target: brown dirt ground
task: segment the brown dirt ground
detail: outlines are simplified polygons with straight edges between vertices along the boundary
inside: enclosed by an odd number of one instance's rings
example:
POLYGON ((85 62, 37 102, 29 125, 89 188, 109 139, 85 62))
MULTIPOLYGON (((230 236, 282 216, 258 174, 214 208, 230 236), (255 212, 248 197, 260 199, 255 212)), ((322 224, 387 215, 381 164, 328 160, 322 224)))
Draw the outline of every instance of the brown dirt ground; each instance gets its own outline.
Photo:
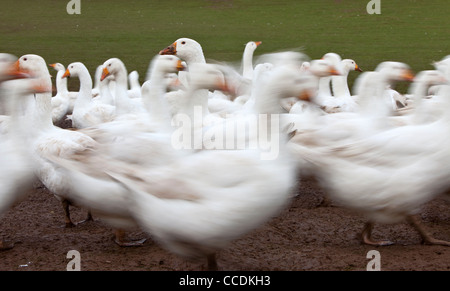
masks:
MULTIPOLYGON (((363 217, 346 209, 334 205, 322 206, 324 193, 313 178, 303 178, 299 183, 296 196, 288 207, 279 215, 260 228, 235 241, 227 248, 219 252, 217 258, 221 270, 240 271, 312 270, 366 270, 369 261, 366 257, 368 251, 375 249, 381 253, 381 270, 418 270, 439 271, 450 270, 450 247, 423 245, 419 236, 413 228, 407 224, 385 225, 376 225, 374 233, 375 238, 384 238, 396 241, 395 245, 384 247, 374 247, 361 244, 357 236, 364 223, 363 217)), ((151 237, 138 230, 129 234, 131 238, 150 238, 142 247, 122 248, 113 242, 113 229, 97 219, 71 228, 64 228, 63 211, 60 203, 43 185, 36 185, 27 198, 4 214, 0 222, 0 237, 15 242, 15 248, 0 252, 0 270, 21 271, 65 271, 70 260, 66 258, 68 251, 77 250, 81 255, 81 271, 113 271, 177 270, 181 271, 204 270, 205 266, 204 262, 191 262, 170 253, 151 240, 151 237)), ((420 216, 428 230, 437 238, 450 240, 450 202, 440 198, 432 201, 424 206, 420 216)), ((74 221, 82 221, 88 213, 83 208, 71 207, 74 221)))

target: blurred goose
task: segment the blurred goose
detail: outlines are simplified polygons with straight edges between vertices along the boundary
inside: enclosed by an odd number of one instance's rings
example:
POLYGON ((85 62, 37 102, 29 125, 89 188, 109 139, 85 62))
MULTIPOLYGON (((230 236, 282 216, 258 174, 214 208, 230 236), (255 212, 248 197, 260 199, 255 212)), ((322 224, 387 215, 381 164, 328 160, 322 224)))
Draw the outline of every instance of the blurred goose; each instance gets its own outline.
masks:
MULTIPOLYGON (((119 173, 113 170, 106 172, 122 183, 130 193, 132 212, 142 228, 146 230, 166 248, 177 254, 190 259, 207 257, 208 269, 213 271, 218 267, 215 258, 215 253, 226 246, 232 241, 253 230, 272 218, 289 202, 292 187, 295 183, 295 165, 284 147, 287 136, 279 130, 276 114, 280 110, 278 98, 300 95, 305 88, 305 80, 297 75, 295 70, 280 68, 260 79, 260 89, 254 111, 241 117, 245 119, 257 118, 261 114, 275 113, 272 120, 260 124, 265 130, 272 130, 269 140, 274 138, 280 147, 275 156, 271 156, 267 151, 258 146, 254 149, 245 148, 237 150, 201 150, 156 168, 148 169, 134 168, 133 173, 126 171, 119 173)), ((250 133, 246 139, 250 143, 259 137, 250 133)))
POLYGON ((79 129, 114 120, 116 116, 115 110, 115 106, 93 101, 92 98, 92 80, 89 72, 83 63, 79 62, 74 62, 69 65, 64 73, 63 78, 70 77, 78 77, 80 80, 80 87, 72 115, 72 121, 73 127, 79 129))
MULTIPOLYGON (((374 245, 381 245, 392 244, 388 241, 377 241, 373 239, 371 234, 374 223, 398 223, 406 219, 418 230, 426 243, 450 246, 449 242, 433 238, 424 228, 415 216, 423 204, 438 196, 448 188, 449 162, 449 139, 447 134, 449 125, 448 115, 443 115, 435 122, 416 125, 407 125, 381 131, 376 134, 361 139, 318 148, 304 147, 301 150, 303 157, 314 165, 316 174, 332 199, 345 206, 359 211, 369 219, 362 232, 363 243, 374 245)), ((448 103, 446 108, 450 108, 448 103)))
POLYGON ((361 97, 359 112, 339 112, 331 114, 325 114, 317 110, 313 107, 306 107, 308 110, 301 114, 295 114, 295 118, 291 116, 290 121, 294 123, 295 134, 290 140, 288 145, 294 156, 297 160, 299 167, 306 175, 311 170, 310 165, 300 151, 305 147, 318 148, 335 145, 336 146, 371 136, 385 130, 399 126, 399 122, 391 120, 389 113, 392 108, 386 102, 384 93, 385 84, 401 81, 407 81, 411 79, 411 74, 410 70, 402 65, 391 63, 391 65, 386 64, 386 69, 379 72, 364 72, 357 79, 355 83, 355 92, 361 97))
POLYGON ((65 72, 65 67, 60 63, 54 63, 49 65, 54 68, 57 72, 56 81, 56 95, 52 97, 51 101, 53 109, 52 110, 52 120, 54 124, 62 120, 68 114, 72 114, 75 102, 79 92, 69 92, 67 85, 67 79, 62 77, 65 72))
POLYGON ((168 112, 164 105, 163 95, 167 84, 163 81, 165 73, 172 73, 183 68, 179 59, 174 56, 159 56, 152 61, 152 78, 143 84, 142 95, 149 110, 150 117, 140 123, 136 120, 118 120, 79 130, 96 141, 95 145, 88 150, 76 152, 63 156, 49 156, 48 160, 62 171, 69 181, 66 188, 70 198, 79 204, 88 207, 92 213, 113 227, 116 231, 115 242, 121 246, 140 246, 146 240, 130 241, 125 238, 125 230, 136 229, 137 225, 126 203, 128 192, 102 172, 115 160, 118 171, 126 165, 133 167, 144 166, 149 167, 163 164, 171 160, 173 155, 183 154, 183 151, 170 152, 166 150, 172 147, 171 141, 170 120, 164 116, 164 112, 168 112))
POLYGON ((391 118, 409 124, 413 123, 418 124, 433 121, 445 114, 443 109, 440 105, 440 102, 435 102, 438 97, 434 98, 433 101, 427 98, 429 88, 433 86, 442 86, 449 83, 444 74, 437 70, 425 70, 418 73, 410 87, 408 96, 409 102, 408 106, 400 109, 395 112, 401 115, 399 116, 395 116, 391 118))
POLYGON ((141 98, 141 86, 139 82, 139 73, 136 71, 132 71, 128 76, 129 85, 129 90, 127 91, 129 99, 130 98, 141 98))
POLYGON ((28 54, 19 58, 18 65, 20 69, 30 72, 31 76, 35 77, 40 86, 47 89, 46 93, 35 94, 33 106, 30 106, 30 118, 26 121, 28 125, 27 136, 33 159, 36 163, 36 175, 49 191, 55 195, 62 203, 65 214, 66 227, 70 227, 74 225, 70 218, 69 207, 71 203, 67 198, 67 186, 68 178, 62 174, 57 168, 46 160, 46 156, 55 156, 64 157, 90 148, 96 143, 93 139, 79 132, 71 130, 66 130, 53 125, 52 121, 51 90, 52 84, 47 66, 44 59, 39 55, 28 54))
MULTIPOLYGON (((19 78, 23 78, 27 75, 19 71, 18 67, 14 66, 14 62, 17 58, 10 54, 2 53, 0 56, 0 78, 1 88, 0 93, 3 98, 8 97, 4 101, 3 106, 8 108, 9 116, 9 130, 0 136, 0 215, 4 213, 18 202, 25 198, 35 179, 34 172, 34 165, 27 148, 25 146, 25 139, 21 121, 24 119, 23 114, 19 105, 23 98, 27 95, 40 92, 40 88, 31 79, 10 81, 19 78)), ((0 251, 9 249, 13 247, 14 243, 0 239, 0 251)))

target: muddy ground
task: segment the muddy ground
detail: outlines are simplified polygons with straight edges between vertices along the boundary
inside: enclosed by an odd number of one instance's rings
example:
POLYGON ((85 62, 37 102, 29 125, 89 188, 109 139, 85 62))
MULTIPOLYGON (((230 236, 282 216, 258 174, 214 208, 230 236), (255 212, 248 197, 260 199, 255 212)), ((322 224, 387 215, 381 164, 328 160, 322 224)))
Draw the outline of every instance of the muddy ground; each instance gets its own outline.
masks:
MULTIPOLYGON (((309 271, 324 270, 348 271, 353 270, 366 270, 370 259, 365 258, 370 250, 379 250, 381 270, 394 270, 441 271, 450 270, 450 247, 423 245, 420 237, 409 224, 375 225, 374 237, 395 240, 395 245, 384 247, 374 247, 361 244, 358 235, 365 221, 361 215, 335 205, 323 206, 324 192, 312 178, 299 179, 295 197, 289 206, 279 215, 260 228, 235 241, 227 248, 218 253, 219 270, 246 271, 305 270, 309 271)), ((113 229, 98 219, 70 228, 64 228, 63 210, 59 201, 40 184, 36 184, 27 199, 18 204, 4 215, 0 221, 0 235, 7 240, 15 242, 14 248, 0 252, 0 270, 23 271, 65 271, 70 260, 66 254, 71 250, 77 250, 81 257, 80 265, 82 271, 116 271, 173 270, 184 271, 205 269, 205 262, 191 262, 172 254, 151 240, 150 236, 138 230, 129 233, 131 238, 150 238, 143 246, 128 248, 120 247, 113 242, 113 229)), ((425 225, 434 236, 441 239, 450 240, 450 203, 442 198, 438 198, 425 205, 420 215, 425 225)), ((72 206, 71 211, 75 222, 83 220, 87 214, 86 210, 72 206)))

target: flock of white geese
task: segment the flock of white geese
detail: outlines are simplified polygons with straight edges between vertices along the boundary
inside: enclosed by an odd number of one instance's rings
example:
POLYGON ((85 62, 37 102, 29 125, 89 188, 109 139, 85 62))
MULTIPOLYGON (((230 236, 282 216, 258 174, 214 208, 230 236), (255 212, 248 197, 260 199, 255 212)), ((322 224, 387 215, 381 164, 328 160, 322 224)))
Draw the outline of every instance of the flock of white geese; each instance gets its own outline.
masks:
MULTIPOLYGON (((70 220, 69 204, 84 207, 117 230, 116 241, 121 246, 140 245, 143 241, 128 241, 124 231, 137 227, 149 233, 152 238, 170 251, 187 258, 207 258, 208 269, 218 269, 214 254, 232 241, 260 226, 288 206, 300 175, 314 175, 331 199, 341 206, 357 210, 368 218, 360 236, 365 244, 385 245, 393 242, 375 240, 371 234, 374 223, 395 223, 407 220, 417 228, 426 243, 450 246, 449 242, 433 238, 423 227, 415 216, 422 205, 446 191, 450 185, 450 86, 450 56, 434 63, 435 69, 422 71, 414 76, 406 63, 383 61, 373 71, 363 73, 354 60, 342 59, 337 53, 327 53, 320 59, 312 60, 302 53, 291 51, 264 54, 257 58, 252 55, 261 42, 249 42, 245 48, 240 68, 225 63, 207 62, 200 44, 193 39, 181 38, 157 54, 150 62, 144 83, 140 86, 136 70, 129 74, 123 62, 116 58, 109 59, 99 66, 93 79, 83 62, 73 62, 65 68, 61 63, 47 64, 42 57, 32 54, 17 57, 6 53, 0 55, 0 215, 24 198, 37 178, 63 203, 67 228, 76 225, 70 220), (222 142, 235 148, 207 148, 208 142, 218 145, 225 128, 235 128, 237 133, 243 132, 244 147, 236 147, 235 134, 222 142), (187 136, 195 139, 191 147, 176 148, 174 137, 181 125, 190 130, 187 136), (262 158, 270 149, 258 145, 261 135, 278 148, 275 158, 262 158), (79 92, 68 92, 67 77, 79 78, 79 92), (408 94, 401 94, 394 90, 396 82, 410 82, 408 94), (348 88, 347 77, 351 71, 360 71, 352 91, 348 88), (268 117, 259 123, 257 133, 244 130, 261 116, 268 117), (54 124, 67 118, 71 120, 73 129, 64 129, 54 124), (49 66, 56 70, 56 96, 52 92, 52 82, 49 66)), ((12 248, 7 242, 0 240, 0 249, 12 248)))

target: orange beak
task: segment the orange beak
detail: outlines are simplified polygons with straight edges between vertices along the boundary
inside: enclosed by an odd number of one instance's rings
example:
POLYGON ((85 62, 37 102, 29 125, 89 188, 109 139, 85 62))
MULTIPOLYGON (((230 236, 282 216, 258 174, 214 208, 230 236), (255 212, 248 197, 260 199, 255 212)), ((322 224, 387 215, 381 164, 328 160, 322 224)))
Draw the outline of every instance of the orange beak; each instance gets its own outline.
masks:
POLYGON ((62 78, 70 77, 70 74, 69 69, 66 69, 65 73, 63 74, 62 78))
POLYGON ((107 77, 111 74, 110 73, 106 67, 104 68, 103 69, 102 74, 100 80, 101 81, 102 81, 107 77))
POLYGON ((28 73, 24 70, 20 69, 20 63, 18 59, 14 64, 12 64, 7 73, 8 76, 12 79, 21 79, 25 78, 30 77, 28 73))
POLYGON ((302 100, 303 101, 311 101, 311 98, 314 96, 312 91, 310 90, 303 90, 299 96, 298 95, 298 99, 302 100))
POLYGON ((36 93, 43 93, 50 92, 53 90, 50 88, 47 87, 49 86, 45 86, 39 83, 33 86, 32 87, 33 91, 36 93))
POLYGON ((183 64, 181 60, 178 60, 176 68, 178 71, 184 71, 186 68, 183 64))
POLYGON ((257 47, 262 44, 262 41, 256 41, 255 43, 257 47))
POLYGON ((356 64, 355 65, 355 71, 363 72, 363 70, 361 70, 359 66, 356 64))
POLYGON ((414 79, 414 75, 411 70, 404 70, 406 71, 402 74, 402 78, 406 81, 413 81, 414 79))
POLYGON ((342 74, 338 71, 337 70, 334 66, 331 66, 329 69, 329 73, 332 75, 340 75, 342 74))
POLYGON ((49 66, 55 68, 56 64, 55 63, 53 64, 49 64, 49 66))
POLYGON ((176 42, 174 42, 174 43, 164 49, 159 52, 160 55, 176 55, 177 52, 176 47, 176 42))

